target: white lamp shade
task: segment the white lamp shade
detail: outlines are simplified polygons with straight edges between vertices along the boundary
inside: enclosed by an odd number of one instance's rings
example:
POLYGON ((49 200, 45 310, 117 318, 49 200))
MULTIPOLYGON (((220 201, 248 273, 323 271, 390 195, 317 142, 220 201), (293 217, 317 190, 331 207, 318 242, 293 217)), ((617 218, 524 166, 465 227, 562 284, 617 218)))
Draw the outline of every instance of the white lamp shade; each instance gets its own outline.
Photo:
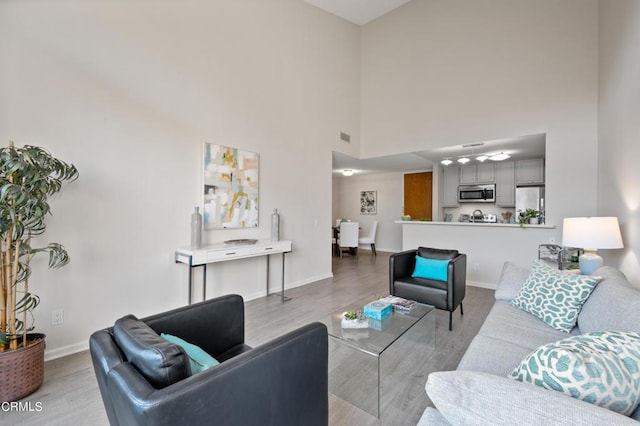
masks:
POLYGON ((589 249, 615 249, 624 248, 617 217, 575 217, 563 219, 562 245, 569 247, 573 247, 589 249))

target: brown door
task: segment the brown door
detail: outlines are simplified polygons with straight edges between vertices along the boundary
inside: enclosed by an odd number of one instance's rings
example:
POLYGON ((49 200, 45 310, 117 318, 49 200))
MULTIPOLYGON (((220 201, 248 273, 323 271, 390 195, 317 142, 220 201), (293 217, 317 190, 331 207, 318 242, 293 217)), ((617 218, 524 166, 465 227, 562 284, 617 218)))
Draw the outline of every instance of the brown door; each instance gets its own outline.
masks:
POLYGON ((404 175, 404 214, 410 215, 413 219, 432 218, 432 172, 424 172, 420 173, 410 173, 404 175))

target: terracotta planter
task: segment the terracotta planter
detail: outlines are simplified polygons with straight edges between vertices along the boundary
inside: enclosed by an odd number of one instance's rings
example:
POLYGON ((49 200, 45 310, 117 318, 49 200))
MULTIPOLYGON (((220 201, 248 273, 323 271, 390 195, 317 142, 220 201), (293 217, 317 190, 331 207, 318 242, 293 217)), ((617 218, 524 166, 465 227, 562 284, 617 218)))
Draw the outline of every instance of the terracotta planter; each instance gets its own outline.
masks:
POLYGON ((44 371, 45 334, 28 334, 28 340, 33 343, 25 347, 14 351, 0 352, 0 390, 0 401, 5 401, 9 402, 16 401, 32 393, 40 387, 43 381, 44 371))

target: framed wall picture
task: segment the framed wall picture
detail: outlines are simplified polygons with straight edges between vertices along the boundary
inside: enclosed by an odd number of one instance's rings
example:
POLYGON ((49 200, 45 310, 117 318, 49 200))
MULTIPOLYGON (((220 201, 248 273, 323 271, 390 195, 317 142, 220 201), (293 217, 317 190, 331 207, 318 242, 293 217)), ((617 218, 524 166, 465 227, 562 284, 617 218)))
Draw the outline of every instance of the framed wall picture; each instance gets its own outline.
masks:
POLYGON ((377 191, 373 190, 369 191, 360 191, 360 214, 377 214, 377 191))
POLYGON ((219 229, 252 228, 258 227, 259 207, 259 154, 223 145, 204 143, 203 148, 203 226, 204 230, 219 229))

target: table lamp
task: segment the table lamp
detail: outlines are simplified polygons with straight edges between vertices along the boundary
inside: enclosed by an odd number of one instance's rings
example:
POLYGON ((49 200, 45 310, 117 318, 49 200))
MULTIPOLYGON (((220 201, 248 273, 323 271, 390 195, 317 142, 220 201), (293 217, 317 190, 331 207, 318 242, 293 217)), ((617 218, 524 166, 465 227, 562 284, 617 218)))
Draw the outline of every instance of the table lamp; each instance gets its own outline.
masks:
POLYGON ((563 223, 562 243, 564 246, 571 247, 583 248, 585 252, 579 258, 580 273, 584 275, 590 274, 603 265, 603 258, 597 254, 597 249, 616 249, 623 248, 623 244, 617 217, 574 217, 572 218, 564 218, 563 223))

